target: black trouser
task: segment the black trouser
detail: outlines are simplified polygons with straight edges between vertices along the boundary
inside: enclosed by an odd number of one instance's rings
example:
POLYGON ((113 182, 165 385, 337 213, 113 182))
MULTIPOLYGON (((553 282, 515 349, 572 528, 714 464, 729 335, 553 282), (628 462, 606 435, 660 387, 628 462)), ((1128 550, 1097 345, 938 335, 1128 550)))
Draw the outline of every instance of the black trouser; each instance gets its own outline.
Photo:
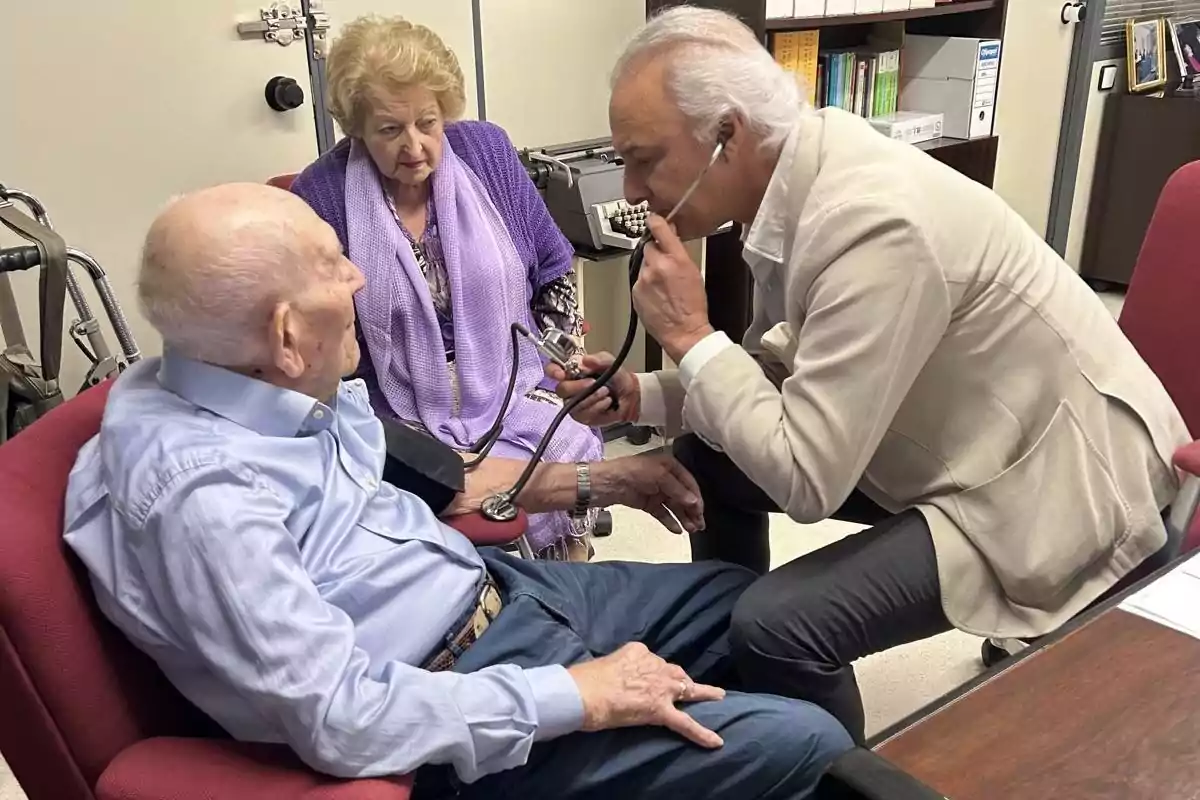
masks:
MULTIPOLYGON (((705 505, 706 530, 691 537, 694 560, 718 559, 746 566, 764 575, 741 596, 730 623, 734 658, 748 691, 775 693, 810 700, 833 714, 860 744, 864 741, 864 711, 852 664, 865 656, 948 631, 952 626, 944 615, 933 540, 923 516, 913 509, 893 516, 856 491, 834 518, 874 526, 795 560, 769 573, 768 513, 780 509, 728 459, 689 434, 675 441, 674 454, 696 476, 705 505)), ((1109 591, 1106 596, 1140 579, 1169 559, 1174 546, 1170 543, 1109 591)))
POLYGON ((852 665, 859 658, 952 629, 941 607, 940 585, 932 539, 923 515, 913 510, 893 516, 856 491, 834 518, 875 526, 836 542, 769 572, 768 514, 780 509, 724 455, 710 449, 690 434, 675 441, 674 454, 695 476, 705 504, 706 530, 692 536, 693 560, 717 559, 745 566, 763 575, 740 599, 730 624, 734 656, 743 680, 755 691, 802 697, 823 707, 841 721, 858 743, 865 741, 863 704, 852 665))

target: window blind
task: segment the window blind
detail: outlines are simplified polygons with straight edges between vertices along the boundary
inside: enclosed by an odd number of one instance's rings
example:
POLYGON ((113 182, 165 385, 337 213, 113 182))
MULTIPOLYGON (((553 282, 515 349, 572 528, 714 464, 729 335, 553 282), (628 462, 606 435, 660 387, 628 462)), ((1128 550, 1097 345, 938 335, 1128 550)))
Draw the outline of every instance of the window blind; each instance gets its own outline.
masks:
MULTIPOLYGON (((1111 45, 1124 47, 1125 43, 1126 22, 1131 19, 1137 20, 1158 17, 1164 17, 1178 21, 1200 19, 1200 0, 1107 0, 1100 41, 1101 46, 1111 45)), ((1172 53, 1170 35, 1168 31, 1167 44, 1168 54, 1172 53)))

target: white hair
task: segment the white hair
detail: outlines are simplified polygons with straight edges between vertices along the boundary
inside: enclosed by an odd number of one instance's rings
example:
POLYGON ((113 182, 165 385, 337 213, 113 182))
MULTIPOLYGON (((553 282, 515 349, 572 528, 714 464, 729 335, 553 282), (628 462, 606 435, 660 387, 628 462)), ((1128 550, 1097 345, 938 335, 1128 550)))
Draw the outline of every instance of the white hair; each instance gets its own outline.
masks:
POLYGON ((634 64, 654 56, 669 54, 666 71, 667 89, 680 110, 692 124, 694 134, 700 141, 713 142, 724 119, 736 113, 760 136, 764 147, 778 146, 785 140, 808 105, 796 76, 778 64, 747 25, 729 13, 684 5, 672 8, 652 18, 629 42, 613 70, 611 83, 614 87, 634 64))
POLYGON ((235 222, 228 217, 201 230, 185 221, 167 221, 171 209, 150 230, 143 249, 137 286, 139 303, 146 318, 162 336, 165 348, 189 358, 226 367, 257 367, 269 361, 267 330, 275 304, 298 295, 308 284, 310 277, 295 244, 303 233, 288 219, 277 214, 251 212, 235 222))

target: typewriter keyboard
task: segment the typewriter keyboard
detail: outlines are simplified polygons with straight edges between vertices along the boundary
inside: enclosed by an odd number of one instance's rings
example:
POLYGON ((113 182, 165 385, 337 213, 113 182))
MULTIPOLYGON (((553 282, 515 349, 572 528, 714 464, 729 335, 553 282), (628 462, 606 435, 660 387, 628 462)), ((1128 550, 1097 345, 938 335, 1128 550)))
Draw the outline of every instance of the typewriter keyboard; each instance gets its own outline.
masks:
POLYGON ((647 225, 648 203, 644 202, 632 206, 626 200, 618 200, 616 209, 609 214, 608 219, 613 231, 633 238, 639 238, 645 233, 647 225))

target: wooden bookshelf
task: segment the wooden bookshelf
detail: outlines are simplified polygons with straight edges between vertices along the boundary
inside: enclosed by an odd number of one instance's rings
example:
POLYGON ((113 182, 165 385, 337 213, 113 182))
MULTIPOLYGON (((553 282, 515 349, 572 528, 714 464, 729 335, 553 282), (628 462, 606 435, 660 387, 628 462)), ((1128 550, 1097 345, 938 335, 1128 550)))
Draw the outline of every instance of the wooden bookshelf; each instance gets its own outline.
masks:
POLYGON ((769 32, 785 32, 902 21, 956 14, 974 13, 993 10, 998 6, 997 0, 967 0, 939 4, 931 8, 923 8, 874 14, 848 15, 821 17, 764 19, 764 29, 769 32))
MULTIPOLYGON (((766 0, 646 0, 647 16, 669 7, 686 4, 720 9, 738 15, 769 48, 771 34, 819 29, 822 43, 828 42, 837 48, 852 48, 868 41, 872 26, 881 24, 902 25, 905 33, 1002 39, 1008 0, 963 0, 941 3, 933 7, 877 14, 778 19, 766 19, 766 0)), ((751 319, 753 281, 741 256, 740 225, 731 231, 710 236, 707 241, 707 269, 706 286, 711 323, 739 343, 751 319)), ((932 157, 985 186, 992 187, 999 141, 997 136, 967 140, 943 138, 917 145, 932 157)), ((661 366, 661 352, 648 341, 646 360, 648 370, 661 366)))

